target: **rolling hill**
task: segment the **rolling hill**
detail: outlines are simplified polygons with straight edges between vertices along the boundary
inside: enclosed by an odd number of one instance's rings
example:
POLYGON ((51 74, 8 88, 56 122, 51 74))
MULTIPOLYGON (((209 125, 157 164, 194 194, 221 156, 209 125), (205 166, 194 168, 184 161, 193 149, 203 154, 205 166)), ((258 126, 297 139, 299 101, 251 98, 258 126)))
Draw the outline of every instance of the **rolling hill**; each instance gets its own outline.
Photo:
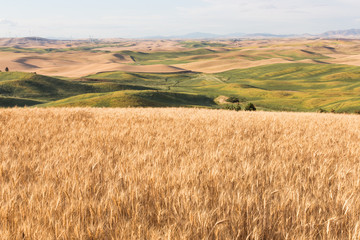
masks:
POLYGON ((25 98, 31 98, 45 100, 54 100, 62 98, 80 94, 86 92, 93 92, 93 87, 88 85, 83 84, 71 81, 63 80, 56 78, 40 75, 33 73, 9 72, 0 72, 0 94, 3 96, 7 96, 25 98))
POLYGON ((200 107, 205 106, 210 107, 216 105, 212 99, 208 97, 194 94, 189 94, 166 92, 154 90, 139 91, 131 90, 124 91, 120 91, 108 93, 99 93, 85 94, 47 103, 39 106, 52 107, 191 107, 196 106, 200 107))
POLYGON ((0 107, 20 106, 69 106, 134 107, 145 106, 160 107, 175 106, 221 108, 225 101, 214 103, 214 99, 233 97, 239 98, 241 107, 251 102, 255 104, 257 109, 272 111, 316 111, 320 109, 334 112, 352 112, 360 110, 360 41, 354 40, 329 39, 321 40, 261 39, 263 40, 175 41, 140 41, 136 40, 105 44, 94 43, 90 46, 85 45, 77 48, 61 48, 49 51, 45 48, 8 48, 1 50, 1 66, 8 66, 13 71, 19 62, 39 67, 38 73, 47 73, 51 75, 65 73, 61 78, 28 72, 0 72, 0 107), (95 54, 91 49, 98 49, 95 54))
POLYGON ((38 101, 30 99, 18 98, 10 97, 6 97, 0 96, 0 107, 21 107, 38 105, 43 103, 42 101, 38 101))
POLYGON ((110 92, 124 90, 150 90, 153 89, 145 86, 138 86, 122 84, 114 82, 83 81, 77 81, 63 80, 58 78, 50 77, 33 73, 15 72, 0 72, 0 98, 1 96, 0 106, 27 106, 39 104, 44 102, 57 100, 69 97, 86 93, 97 93, 110 92))
POLYGON ((212 100, 221 95, 238 97, 243 100, 243 105, 251 101, 261 109, 270 110, 301 111, 315 111, 321 108, 328 110, 351 112, 359 109, 360 103, 359 93, 360 89, 360 71, 357 67, 343 65, 327 64, 293 63, 291 64, 275 64, 244 69, 233 70, 215 74, 193 73, 175 73, 165 74, 118 72, 106 72, 88 76, 77 80, 64 80, 31 73, 0 73, 0 92, 2 97, 1 106, 18 106, 42 104, 42 106, 102 106, 106 107, 151 106, 200 106, 214 107, 212 100), (198 100, 193 94, 201 95, 198 100), (186 93, 191 95, 181 95, 186 93))
POLYGON ((360 89, 360 71, 358 67, 332 64, 288 63, 286 64, 274 64, 244 69, 233 70, 215 74, 194 73, 178 74, 157 74, 114 72, 101 73, 89 76, 87 77, 92 80, 97 79, 125 84, 130 84, 151 87, 168 91, 203 95, 213 99, 221 95, 238 97, 243 100, 243 105, 250 101, 265 110, 296 111, 316 111, 320 108, 331 110, 351 112, 359 109, 360 103, 359 93, 360 89))
POLYGON ((233 70, 215 74, 195 73, 143 73, 121 72, 105 72, 87 76, 80 79, 66 80, 29 73, 14 72, 10 73, 0 73, 0 106, 6 107, 13 106, 77 106, 108 107, 137 107, 142 106, 149 107, 184 106, 219 107, 213 100, 219 96, 233 96, 241 99, 241 106, 251 102, 260 109, 282 111, 316 111, 321 108, 328 111, 347 112, 353 112, 360 109, 360 71, 358 67, 344 65, 332 64, 288 63, 284 64, 273 64, 250 68, 233 70))

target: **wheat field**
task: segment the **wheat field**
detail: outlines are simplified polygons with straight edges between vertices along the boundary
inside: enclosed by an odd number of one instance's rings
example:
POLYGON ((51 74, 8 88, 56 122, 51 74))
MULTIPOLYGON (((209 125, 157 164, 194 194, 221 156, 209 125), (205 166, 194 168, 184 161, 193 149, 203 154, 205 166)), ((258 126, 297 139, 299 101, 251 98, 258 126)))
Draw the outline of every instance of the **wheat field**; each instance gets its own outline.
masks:
POLYGON ((303 113, 239 112, 219 110, 168 108, 105 109, 74 108, 70 109, 13 108, 0 110, 0 239, 360 239, 360 115, 303 113))

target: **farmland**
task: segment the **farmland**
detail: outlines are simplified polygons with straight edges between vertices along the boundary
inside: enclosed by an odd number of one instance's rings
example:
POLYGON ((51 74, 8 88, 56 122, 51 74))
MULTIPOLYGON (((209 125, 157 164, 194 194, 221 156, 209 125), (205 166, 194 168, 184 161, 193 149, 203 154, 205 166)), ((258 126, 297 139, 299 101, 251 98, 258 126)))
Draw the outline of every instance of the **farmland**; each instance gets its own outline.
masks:
POLYGON ((91 42, 81 41, 68 42, 62 41, 36 42, 27 39, 20 48, 19 43, 0 45, 0 65, 10 67, 10 72, 0 72, 0 107, 20 106, 63 107, 69 106, 76 107, 191 107, 222 108, 223 104, 215 99, 235 97, 241 100, 239 104, 243 107, 250 102, 255 104, 258 109, 268 111, 290 111, 313 112, 321 110, 343 113, 352 113, 360 110, 360 40, 291 39, 195 41, 157 40, 120 40, 91 42))
POLYGON ((238 112, 220 110, 175 108, 132 108, 128 109, 94 108, 12 108, 0 110, 0 235, 2 239, 217 239, 354 239, 360 238, 359 223, 359 193, 360 119, 358 115, 307 113, 238 112))

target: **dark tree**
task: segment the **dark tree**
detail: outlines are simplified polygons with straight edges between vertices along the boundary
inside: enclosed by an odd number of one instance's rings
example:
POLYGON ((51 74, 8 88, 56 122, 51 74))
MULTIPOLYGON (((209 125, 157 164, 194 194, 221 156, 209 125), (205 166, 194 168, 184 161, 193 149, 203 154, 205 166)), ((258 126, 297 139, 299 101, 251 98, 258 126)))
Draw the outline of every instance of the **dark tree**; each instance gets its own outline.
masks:
POLYGON ((233 96, 229 97, 226 101, 228 102, 235 103, 239 103, 239 98, 233 96))
POLYGON ((245 111, 256 111, 256 108, 254 104, 252 103, 248 103, 245 107, 245 111))
POLYGON ((7 66, 5 69, 6 72, 9 72, 9 68, 7 66))

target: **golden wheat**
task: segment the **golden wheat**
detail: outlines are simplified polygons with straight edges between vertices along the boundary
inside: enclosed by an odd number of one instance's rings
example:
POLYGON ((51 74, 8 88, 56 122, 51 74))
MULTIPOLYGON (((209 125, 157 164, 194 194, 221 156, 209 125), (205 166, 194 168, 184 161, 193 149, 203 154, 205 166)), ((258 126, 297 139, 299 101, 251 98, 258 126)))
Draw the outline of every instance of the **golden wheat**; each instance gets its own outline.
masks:
POLYGON ((360 239, 360 117, 355 115, 296 113, 235 112, 219 110, 181 109, 17 109, 0 109, 0 239, 275 239, 360 239))

